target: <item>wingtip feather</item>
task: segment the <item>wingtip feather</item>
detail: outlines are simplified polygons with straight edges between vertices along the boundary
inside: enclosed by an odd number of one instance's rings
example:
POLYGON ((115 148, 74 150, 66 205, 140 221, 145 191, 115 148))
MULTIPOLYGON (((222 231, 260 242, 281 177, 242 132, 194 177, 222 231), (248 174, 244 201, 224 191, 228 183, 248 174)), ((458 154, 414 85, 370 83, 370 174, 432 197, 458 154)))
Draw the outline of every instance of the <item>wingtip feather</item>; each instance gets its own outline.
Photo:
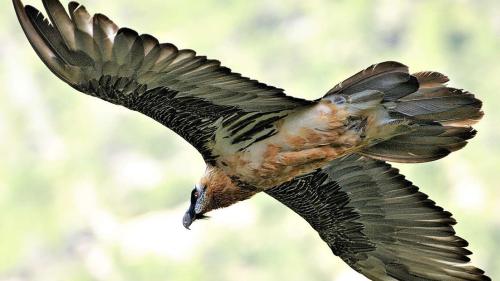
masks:
POLYGON ((67 83, 73 86, 72 80, 74 74, 62 61, 46 42, 42 35, 38 32, 33 23, 35 17, 44 15, 39 10, 32 6, 28 5, 24 6, 21 0, 13 0, 15 11, 22 28, 30 43, 39 57, 54 74, 67 83))

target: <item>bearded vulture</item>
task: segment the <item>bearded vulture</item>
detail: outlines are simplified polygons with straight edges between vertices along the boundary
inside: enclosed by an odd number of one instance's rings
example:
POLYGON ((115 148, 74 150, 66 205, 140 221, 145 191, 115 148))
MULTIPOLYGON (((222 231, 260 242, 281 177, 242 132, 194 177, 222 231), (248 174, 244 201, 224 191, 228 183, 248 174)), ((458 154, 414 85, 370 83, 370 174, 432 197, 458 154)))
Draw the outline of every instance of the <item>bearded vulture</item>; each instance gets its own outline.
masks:
POLYGON ((468 92, 446 86, 447 76, 436 72, 421 72, 410 74, 406 65, 392 61, 372 65, 340 83, 315 101, 287 96, 282 89, 266 85, 233 72, 218 61, 197 55, 193 50, 181 49, 170 43, 160 43, 154 36, 119 27, 103 14, 90 15, 83 5, 70 1, 67 12, 58 0, 43 0, 48 19, 33 6, 24 6, 20 0, 12 0, 18 19, 30 43, 45 65, 57 76, 78 91, 147 115, 180 135, 200 152, 207 165, 206 172, 190 193, 190 206, 182 220, 186 228, 212 210, 225 207, 249 198, 259 192, 265 192, 304 218, 318 233, 335 254, 355 270, 373 280, 490 280, 483 271, 469 264, 469 251, 465 240, 455 235, 453 215, 438 206, 387 162, 416 163, 437 160, 463 147, 477 132, 470 126, 482 118, 481 101, 468 92))

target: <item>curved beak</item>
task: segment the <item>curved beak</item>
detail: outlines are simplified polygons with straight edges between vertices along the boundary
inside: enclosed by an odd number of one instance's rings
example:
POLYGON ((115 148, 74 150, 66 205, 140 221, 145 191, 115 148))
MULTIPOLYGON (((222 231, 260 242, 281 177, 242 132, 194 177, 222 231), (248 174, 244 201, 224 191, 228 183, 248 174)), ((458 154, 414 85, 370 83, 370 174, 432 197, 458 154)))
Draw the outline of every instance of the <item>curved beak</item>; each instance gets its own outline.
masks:
POLYGON ((184 214, 183 219, 183 225, 186 229, 190 230, 190 226, 196 219, 196 217, 194 213, 194 210, 191 210, 191 208, 184 214))

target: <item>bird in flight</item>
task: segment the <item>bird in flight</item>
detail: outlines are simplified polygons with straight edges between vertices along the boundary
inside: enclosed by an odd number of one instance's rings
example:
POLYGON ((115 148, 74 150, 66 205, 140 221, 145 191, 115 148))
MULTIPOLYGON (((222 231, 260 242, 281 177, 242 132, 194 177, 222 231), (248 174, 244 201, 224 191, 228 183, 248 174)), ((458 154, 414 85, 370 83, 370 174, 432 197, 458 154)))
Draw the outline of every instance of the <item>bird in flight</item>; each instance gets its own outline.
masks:
POLYGON ((456 222, 450 213, 438 206, 387 162, 416 163, 436 160, 462 148, 475 133, 471 126, 482 117, 481 102, 468 92, 446 86, 447 77, 437 72, 409 73, 407 66, 391 61, 373 65, 336 85, 322 97, 313 101, 287 96, 282 90, 245 77, 222 66, 219 61, 200 56, 190 49, 179 49, 171 43, 160 43, 154 36, 119 27, 103 14, 90 15, 83 5, 70 1, 67 12, 58 0, 42 0, 49 20, 33 6, 24 6, 20 0, 13 0, 14 7, 25 34, 39 57, 54 74, 78 91, 147 115, 180 135, 200 152, 206 163, 206 171, 190 193, 190 206, 182 220, 186 228, 212 210, 229 206, 264 191, 304 218, 318 233, 335 254, 355 270, 373 280, 490 280, 483 271, 471 265, 466 240, 456 236, 453 226, 456 222))

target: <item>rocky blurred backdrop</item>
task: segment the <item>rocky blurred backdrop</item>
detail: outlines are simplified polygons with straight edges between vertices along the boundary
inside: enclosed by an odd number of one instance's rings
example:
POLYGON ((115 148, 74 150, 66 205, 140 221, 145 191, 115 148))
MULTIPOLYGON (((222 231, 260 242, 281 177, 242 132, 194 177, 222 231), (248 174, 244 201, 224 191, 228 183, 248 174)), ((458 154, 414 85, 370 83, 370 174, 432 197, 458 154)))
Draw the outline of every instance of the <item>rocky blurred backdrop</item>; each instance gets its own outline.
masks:
MULTIPOLYGON (((202 158, 187 143, 167 129, 141 115, 76 92, 51 74, 39 60, 21 31, 10 1, 1 1, 0 6, 0 166, 0 281, 103 280, 107 281, 136 280, 231 281, 264 280, 366 280, 337 259, 302 219, 264 194, 256 196, 253 200, 213 213, 210 220, 198 223, 189 232, 182 227, 181 218, 187 206, 191 187, 205 170, 202 158)), ((451 78, 450 85, 470 90, 484 102, 485 117, 477 126, 479 133, 466 148, 435 163, 412 165, 398 165, 411 180, 440 205, 444 205, 458 221, 457 232, 469 241, 474 264, 486 270, 493 280, 500 278, 500 72, 500 2, 495 0, 344 1, 314 0, 197 1, 177 0, 111 1, 81 0, 90 12, 103 12, 120 25, 132 27, 140 32, 153 34, 161 40, 220 60, 235 71, 285 89, 292 96, 317 99, 338 82, 371 64, 387 60, 397 60, 409 65, 412 71, 433 70, 443 72, 451 78)), ((24 1, 42 8, 41 1, 24 1)))

